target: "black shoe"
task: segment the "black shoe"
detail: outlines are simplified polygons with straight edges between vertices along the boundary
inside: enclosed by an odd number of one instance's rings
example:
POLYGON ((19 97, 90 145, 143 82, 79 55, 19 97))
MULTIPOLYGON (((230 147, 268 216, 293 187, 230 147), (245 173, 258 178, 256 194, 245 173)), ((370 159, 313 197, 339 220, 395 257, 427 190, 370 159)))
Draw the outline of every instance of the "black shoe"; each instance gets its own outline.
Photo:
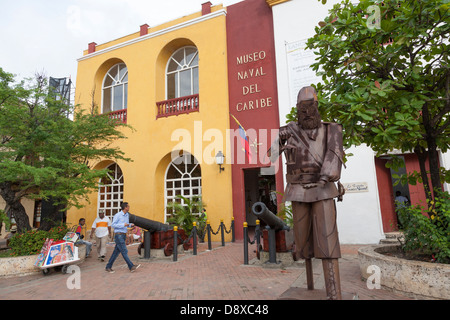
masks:
POLYGON ((138 267, 139 269, 140 265, 140 264, 136 265, 132 265, 134 266, 130 269, 130 272, 135 272, 138 267))

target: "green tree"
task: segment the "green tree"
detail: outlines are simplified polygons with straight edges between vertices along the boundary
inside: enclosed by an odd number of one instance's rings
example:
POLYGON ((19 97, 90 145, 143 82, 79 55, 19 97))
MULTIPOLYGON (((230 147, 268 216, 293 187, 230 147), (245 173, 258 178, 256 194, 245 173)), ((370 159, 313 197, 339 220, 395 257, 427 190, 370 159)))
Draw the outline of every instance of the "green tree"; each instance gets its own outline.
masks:
MULTIPOLYGON (((98 116, 97 107, 94 103, 88 108, 73 107, 65 103, 49 90, 46 77, 38 75, 33 79, 15 84, 13 75, 0 69, 0 194, 6 203, 5 213, 15 218, 19 233, 31 228, 25 210, 20 201, 25 197, 32 198, 52 199, 56 207, 53 215, 72 206, 80 207, 82 201, 86 201, 89 193, 95 189, 100 178, 106 175, 106 170, 93 170, 92 164, 101 159, 121 160, 130 161, 118 147, 111 145, 114 141, 125 138, 122 128, 127 126, 105 116, 98 116), (67 116, 73 113, 73 121, 67 116)), ((53 216, 48 221, 43 221, 41 228, 47 230, 54 225, 53 216)))
MULTIPOLYGON (((423 181, 426 195, 434 189, 441 189, 441 179, 449 180, 449 173, 443 168, 439 168, 437 150, 447 152, 449 145, 450 77, 449 60, 450 0, 386 0, 382 1, 370 0, 362 0, 357 4, 352 4, 352 0, 344 0, 329 11, 329 16, 315 28, 316 34, 308 40, 308 48, 313 50, 317 56, 316 61, 312 66, 323 81, 315 85, 319 95, 320 111, 324 120, 339 122, 344 126, 344 146, 367 144, 379 155, 389 153, 395 149, 405 152, 414 152, 418 156, 420 167, 419 181, 423 181), (430 173, 432 188, 429 188, 425 162, 428 157, 430 165, 430 173)), ((295 117, 294 109, 288 117, 292 121, 295 117)))

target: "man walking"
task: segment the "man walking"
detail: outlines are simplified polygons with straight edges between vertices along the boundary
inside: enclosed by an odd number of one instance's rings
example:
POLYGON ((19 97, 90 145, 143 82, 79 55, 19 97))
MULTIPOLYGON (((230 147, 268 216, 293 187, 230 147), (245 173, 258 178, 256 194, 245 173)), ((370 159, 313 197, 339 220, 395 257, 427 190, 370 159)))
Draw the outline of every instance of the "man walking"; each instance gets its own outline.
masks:
POLYGON ((97 255, 99 260, 104 261, 105 256, 106 252, 106 245, 108 238, 111 233, 111 222, 109 218, 105 215, 104 210, 99 210, 99 217, 96 218, 93 223, 91 232, 90 239, 92 239, 94 232, 96 237, 97 255))
POLYGON ((129 223, 129 204, 126 202, 124 202, 120 205, 122 210, 113 217, 113 221, 111 225, 114 229, 115 234, 114 238, 116 245, 112 254, 106 266, 106 271, 110 273, 114 272, 112 266, 120 252, 128 266, 129 270, 133 273, 141 264, 135 265, 131 262, 128 256, 128 251, 126 247, 126 238, 127 228, 135 225, 129 223))

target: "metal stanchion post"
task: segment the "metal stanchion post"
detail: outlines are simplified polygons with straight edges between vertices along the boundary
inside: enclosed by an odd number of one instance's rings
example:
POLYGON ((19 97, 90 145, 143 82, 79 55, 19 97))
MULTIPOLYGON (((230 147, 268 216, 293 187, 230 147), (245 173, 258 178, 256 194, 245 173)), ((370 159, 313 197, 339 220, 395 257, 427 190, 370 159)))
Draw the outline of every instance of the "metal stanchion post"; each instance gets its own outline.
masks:
POLYGON ((173 231, 173 238, 174 236, 173 244, 174 248, 173 249, 173 261, 175 262, 177 261, 178 245, 178 227, 176 226, 174 226, 173 231))
POLYGON ((244 236, 244 240, 243 238, 244 244, 244 264, 247 265, 248 265, 248 226, 247 222, 244 222, 243 224, 244 230, 243 228, 244 236))
POLYGON ((269 252, 269 263, 276 263, 276 244, 275 233, 275 229, 271 228, 269 227, 271 226, 266 226, 266 228, 268 231, 269 252))
POLYGON ((231 224, 232 240, 233 244, 235 241, 235 230, 234 215, 232 218, 231 224))
POLYGON ((224 231, 224 227, 223 220, 222 218, 220 224, 221 234, 222 246, 225 246, 224 231))
POLYGON ((211 229, 210 222, 211 221, 207 220, 207 228, 208 244, 208 250, 212 250, 211 239, 211 229))
POLYGON ((144 259, 150 259, 150 253, 151 239, 151 235, 150 231, 145 231, 144 234, 144 248, 145 246, 144 255, 144 259))
POLYGON ((260 240, 261 236, 260 232, 260 220, 256 220, 255 234, 256 242, 256 246, 257 256, 259 260, 260 258, 260 240))
POLYGON ((196 222, 193 222, 192 237, 193 235, 193 255, 197 255, 197 235, 196 222))

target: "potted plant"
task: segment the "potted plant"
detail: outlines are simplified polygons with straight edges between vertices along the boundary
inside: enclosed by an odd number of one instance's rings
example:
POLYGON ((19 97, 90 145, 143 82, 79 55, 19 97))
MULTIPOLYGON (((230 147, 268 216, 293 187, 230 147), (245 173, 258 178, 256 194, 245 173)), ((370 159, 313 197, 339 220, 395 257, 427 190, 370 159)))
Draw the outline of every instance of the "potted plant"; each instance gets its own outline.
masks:
POLYGON ((207 221, 207 217, 205 208, 203 208, 201 213, 197 218, 197 233, 199 237, 199 241, 202 242, 206 241, 205 240, 206 231, 207 221))
POLYGON ((172 217, 168 218, 168 222, 178 226, 184 230, 187 236, 189 236, 193 228, 193 222, 199 222, 199 217, 197 213, 202 213, 205 206, 200 197, 194 197, 191 199, 185 197, 181 195, 177 195, 176 198, 180 200, 180 201, 171 202, 167 204, 167 208, 173 210, 172 217))

